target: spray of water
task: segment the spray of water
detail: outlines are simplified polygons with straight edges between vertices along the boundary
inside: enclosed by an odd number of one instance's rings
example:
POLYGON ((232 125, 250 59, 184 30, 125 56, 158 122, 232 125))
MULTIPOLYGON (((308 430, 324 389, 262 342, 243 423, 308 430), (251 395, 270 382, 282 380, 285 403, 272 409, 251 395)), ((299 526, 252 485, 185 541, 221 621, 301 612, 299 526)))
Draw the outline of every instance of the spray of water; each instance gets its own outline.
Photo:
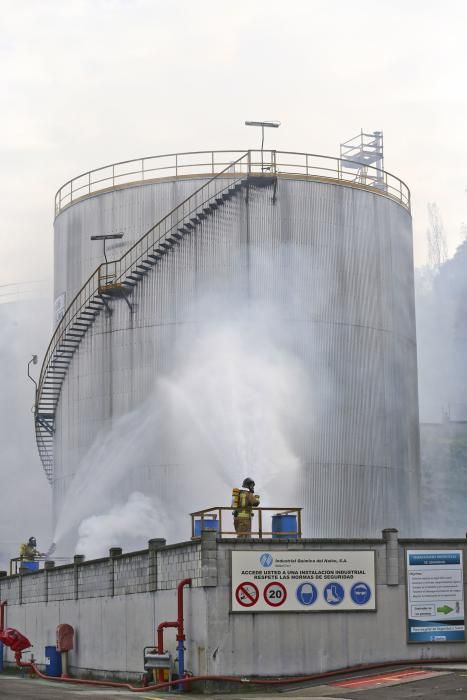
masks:
POLYGON ((72 540, 79 533, 78 550, 88 556, 105 554, 110 543, 124 547, 144 546, 148 538, 164 536, 169 540, 186 538, 189 533, 188 512, 215 505, 229 505, 232 487, 240 484, 246 476, 254 476, 265 505, 284 503, 288 487, 291 498, 300 461, 292 448, 291 427, 301 421, 309 401, 306 378, 300 365, 276 337, 277 319, 272 310, 241 308, 228 322, 210 314, 212 321, 186 328, 180 336, 173 369, 157 381, 145 401, 134 411, 114 421, 112 428, 100 434, 75 473, 57 523, 55 538, 58 543, 72 540), (143 490, 148 481, 152 484, 151 493, 135 494, 135 485, 143 490))

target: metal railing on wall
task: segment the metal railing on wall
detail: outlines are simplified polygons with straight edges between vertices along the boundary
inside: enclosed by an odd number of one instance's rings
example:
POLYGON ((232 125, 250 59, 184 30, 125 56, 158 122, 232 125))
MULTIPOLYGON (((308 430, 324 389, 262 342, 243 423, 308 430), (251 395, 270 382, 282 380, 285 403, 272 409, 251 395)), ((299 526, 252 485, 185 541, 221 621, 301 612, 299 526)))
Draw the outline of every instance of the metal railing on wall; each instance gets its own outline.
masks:
MULTIPOLYGON (((238 150, 220 150, 218 151, 200 151, 153 156, 115 163, 86 172, 66 182, 57 192, 55 198, 55 212, 56 216, 67 207, 80 199, 102 192, 161 179, 199 176, 210 177, 222 171, 246 151, 238 150)), ((314 179, 340 182, 375 190, 392 198, 410 210, 410 192, 408 186, 395 175, 372 166, 362 165, 356 168, 356 162, 336 157, 298 152, 267 150, 250 150, 251 172, 271 171, 277 174, 305 176, 314 179)))

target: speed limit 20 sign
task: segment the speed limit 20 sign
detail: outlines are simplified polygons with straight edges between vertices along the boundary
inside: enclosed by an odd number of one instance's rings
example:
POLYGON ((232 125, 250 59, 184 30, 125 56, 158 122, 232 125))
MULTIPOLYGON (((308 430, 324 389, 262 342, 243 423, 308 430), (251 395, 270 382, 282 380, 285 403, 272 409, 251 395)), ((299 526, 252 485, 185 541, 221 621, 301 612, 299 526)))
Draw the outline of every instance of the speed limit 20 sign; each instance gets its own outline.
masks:
POLYGON ((277 608, 284 604, 286 600, 287 596, 287 591, 285 587, 282 583, 278 582, 270 582, 265 588, 263 594, 264 599, 267 605, 277 608))

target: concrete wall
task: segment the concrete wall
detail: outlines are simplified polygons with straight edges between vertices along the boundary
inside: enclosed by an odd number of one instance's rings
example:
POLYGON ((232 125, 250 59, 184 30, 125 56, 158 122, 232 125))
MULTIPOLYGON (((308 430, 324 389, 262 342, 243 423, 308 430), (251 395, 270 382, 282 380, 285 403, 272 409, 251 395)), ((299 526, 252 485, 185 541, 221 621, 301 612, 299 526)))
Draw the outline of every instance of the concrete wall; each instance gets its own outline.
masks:
MULTIPOLYGON (((69 623, 76 629, 76 649, 70 655, 72 671, 84 675, 88 672, 136 677, 142 672, 142 647, 153 643, 157 623, 176 619, 176 585, 182 578, 193 577, 192 589, 185 591, 186 667, 195 674, 278 675, 313 673, 366 662, 426 658, 466 658, 467 644, 407 644, 405 549, 463 549, 465 566, 467 555, 467 540, 397 540, 397 531, 384 531, 382 540, 305 540, 301 542, 251 541, 243 543, 225 539, 215 540, 215 533, 204 533, 202 540, 164 547, 161 541, 152 542, 148 550, 24 575, 0 579, 0 600, 7 600, 7 624, 26 634, 34 645, 34 653, 39 662, 44 663, 44 646, 55 643, 56 624, 69 623), (278 612, 234 614, 230 612, 231 550, 252 550, 260 552, 264 550, 374 550, 376 555, 377 610, 350 612, 282 613, 278 612)), ((166 646, 175 657, 175 632, 166 631, 166 646)))

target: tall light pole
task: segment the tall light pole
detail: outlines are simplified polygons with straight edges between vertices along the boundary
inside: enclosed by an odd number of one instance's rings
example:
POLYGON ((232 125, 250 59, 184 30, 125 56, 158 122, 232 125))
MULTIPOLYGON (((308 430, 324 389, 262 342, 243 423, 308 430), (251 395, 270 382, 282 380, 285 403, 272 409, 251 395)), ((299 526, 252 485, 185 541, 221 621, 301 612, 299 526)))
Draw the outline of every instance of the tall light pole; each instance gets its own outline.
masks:
POLYGON ((124 236, 123 232, 112 234, 97 235, 91 236, 90 240, 94 241, 95 240, 103 240, 103 252, 106 264, 108 263, 106 253, 106 240, 120 239, 124 236))
POLYGON ((260 127, 262 132, 261 149, 261 165, 262 171, 264 170, 263 161, 264 139, 264 128, 277 128, 281 125, 281 121, 245 121, 245 125, 249 126, 260 127))
POLYGON ((30 372, 30 365, 32 364, 36 365, 38 361, 38 356, 34 354, 31 359, 28 363, 27 368, 27 375, 32 382, 34 383, 35 387, 35 399, 34 410, 36 410, 37 394, 38 387, 37 382, 31 375, 30 372))

